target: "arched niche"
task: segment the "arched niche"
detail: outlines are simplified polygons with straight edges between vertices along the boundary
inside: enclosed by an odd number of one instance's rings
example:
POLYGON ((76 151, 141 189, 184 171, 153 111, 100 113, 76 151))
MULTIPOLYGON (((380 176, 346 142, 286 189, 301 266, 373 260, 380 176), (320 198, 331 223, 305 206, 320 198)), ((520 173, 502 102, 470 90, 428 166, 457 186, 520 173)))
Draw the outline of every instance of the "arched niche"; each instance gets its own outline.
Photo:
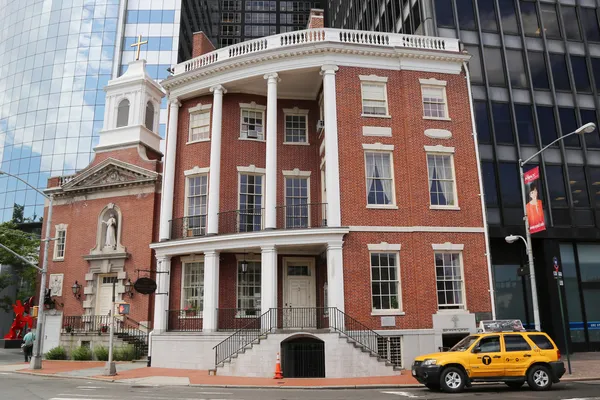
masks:
POLYGON ((103 208, 98 217, 97 225, 96 246, 92 251, 92 253, 122 253, 126 251, 121 242, 122 226, 123 217, 120 208, 113 203, 110 203, 103 208))
POLYGON ((117 121, 116 126, 117 128, 122 127, 129 126, 130 101, 126 98, 119 102, 117 109, 117 121))
POLYGON ((154 126, 155 108, 152 102, 148 101, 146 105, 145 116, 145 126, 148 130, 153 131, 154 131, 154 126))

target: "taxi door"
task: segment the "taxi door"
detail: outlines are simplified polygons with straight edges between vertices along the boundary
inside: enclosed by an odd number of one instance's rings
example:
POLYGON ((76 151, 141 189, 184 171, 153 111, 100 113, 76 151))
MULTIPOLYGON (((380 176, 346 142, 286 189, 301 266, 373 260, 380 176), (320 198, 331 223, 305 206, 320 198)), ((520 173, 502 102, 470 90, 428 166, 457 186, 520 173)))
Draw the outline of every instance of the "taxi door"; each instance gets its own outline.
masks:
POLYGON ((526 372, 534 357, 536 355, 531 346, 520 333, 503 333, 503 339, 505 351, 504 353, 505 359, 506 376, 517 377, 525 376, 526 372))
POLYGON ((500 335, 496 335, 492 336, 484 336, 472 349, 470 355, 470 378, 479 378, 500 377, 504 376, 504 360, 501 345, 501 340, 500 335))

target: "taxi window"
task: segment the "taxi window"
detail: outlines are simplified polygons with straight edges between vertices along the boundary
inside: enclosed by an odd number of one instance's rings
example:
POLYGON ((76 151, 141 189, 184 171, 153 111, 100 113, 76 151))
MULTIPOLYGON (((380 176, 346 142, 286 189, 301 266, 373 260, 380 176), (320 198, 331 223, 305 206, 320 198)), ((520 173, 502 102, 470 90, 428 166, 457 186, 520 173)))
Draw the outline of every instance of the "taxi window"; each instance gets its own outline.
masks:
POLYGON ((521 334, 512 334, 510 335, 504 335, 505 348, 507 352, 518 351, 526 351, 531 350, 531 347, 526 341, 521 334))
POLYGON ((481 339, 474 349, 478 349, 478 353, 485 353, 500 352, 500 340, 499 336, 494 336, 490 337, 486 337, 481 339))
POLYGON ((533 335, 529 335, 530 340, 541 349, 544 350, 554 350, 554 346, 550 340, 544 335, 536 334, 531 334, 533 335))

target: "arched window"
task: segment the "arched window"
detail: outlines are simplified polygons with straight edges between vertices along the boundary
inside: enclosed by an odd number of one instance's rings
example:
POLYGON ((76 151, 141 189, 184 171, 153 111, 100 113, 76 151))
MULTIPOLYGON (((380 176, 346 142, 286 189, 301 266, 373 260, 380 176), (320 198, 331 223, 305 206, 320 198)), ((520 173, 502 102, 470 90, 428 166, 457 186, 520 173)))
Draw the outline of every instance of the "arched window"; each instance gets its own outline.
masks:
POLYGON ((150 102, 148 102, 146 108, 145 122, 145 126, 148 130, 153 131, 154 110, 154 105, 150 102))
POLYGON ((123 127, 128 125, 129 121, 129 114, 130 104, 129 100, 125 99, 120 102, 118 106, 117 119, 117 123, 116 127, 123 127))

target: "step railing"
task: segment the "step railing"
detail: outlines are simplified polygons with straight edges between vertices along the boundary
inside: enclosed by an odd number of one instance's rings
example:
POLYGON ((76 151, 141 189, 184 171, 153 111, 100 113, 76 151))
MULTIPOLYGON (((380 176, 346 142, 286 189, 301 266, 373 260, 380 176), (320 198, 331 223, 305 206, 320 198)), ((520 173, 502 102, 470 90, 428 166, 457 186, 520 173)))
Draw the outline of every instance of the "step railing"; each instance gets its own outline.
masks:
POLYGON ((248 346, 258 343, 260 339, 265 337, 279 328, 286 329, 316 329, 327 328, 342 335, 374 356, 393 364, 389 351, 380 351, 381 343, 387 342, 387 338, 374 331, 364 324, 335 307, 302 307, 292 308, 273 308, 256 318, 248 320, 246 325, 215 346, 215 367, 221 366, 226 362, 245 350, 248 346))
POLYGON ((123 340, 133 346, 136 354, 136 359, 142 358, 143 356, 147 354, 148 342, 148 337, 149 327, 125 315, 122 320, 117 320, 115 326, 115 334, 123 340))

